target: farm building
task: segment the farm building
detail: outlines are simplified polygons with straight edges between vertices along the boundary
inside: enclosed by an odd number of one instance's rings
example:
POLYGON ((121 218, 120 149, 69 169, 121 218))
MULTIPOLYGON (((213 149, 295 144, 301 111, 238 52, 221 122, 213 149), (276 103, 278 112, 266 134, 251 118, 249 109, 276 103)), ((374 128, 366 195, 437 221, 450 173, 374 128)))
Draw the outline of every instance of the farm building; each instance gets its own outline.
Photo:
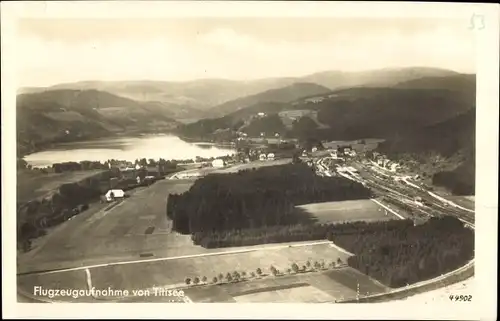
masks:
POLYGON ((267 159, 270 160, 274 160, 275 156, 275 154, 274 153, 270 153, 267 155, 267 159))
POLYGON ((125 197, 125 194, 123 190, 119 189, 110 189, 105 195, 106 201, 110 202, 116 199, 120 199, 125 197))
POLYGON ((267 159, 267 155, 265 154, 260 154, 259 156, 259 160, 264 161, 267 159))
POLYGON ((217 168, 224 167, 225 165, 225 164, 224 160, 220 159, 216 159, 212 161, 212 166, 217 168))

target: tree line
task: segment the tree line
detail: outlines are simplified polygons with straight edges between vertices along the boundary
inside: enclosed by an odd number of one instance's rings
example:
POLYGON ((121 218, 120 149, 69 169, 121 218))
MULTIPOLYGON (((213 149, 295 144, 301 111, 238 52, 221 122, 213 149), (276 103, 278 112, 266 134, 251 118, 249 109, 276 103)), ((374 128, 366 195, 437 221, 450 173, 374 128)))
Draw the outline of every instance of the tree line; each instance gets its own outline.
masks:
MULTIPOLYGON (((112 159, 103 162, 99 161, 90 161, 86 160, 78 162, 71 161, 67 162, 54 163, 50 166, 55 173, 59 173, 71 171, 103 170, 107 170, 111 167, 126 164, 133 167, 137 165, 144 167, 157 167, 159 172, 169 173, 176 169, 179 163, 193 163, 193 160, 167 160, 160 158, 159 160, 142 158, 143 159, 136 159, 135 162, 129 162, 112 159)), ((17 158, 17 169, 32 169, 32 166, 27 163, 23 158, 17 158)))
POLYGON ((211 174, 196 181, 189 190, 181 194, 169 194, 167 204, 167 217, 173 221, 173 228, 181 233, 188 234, 206 231, 224 231, 238 229, 288 225, 309 222, 311 218, 295 209, 296 205, 320 202, 360 199, 365 199, 371 197, 371 192, 361 184, 339 177, 330 178, 317 176, 311 168, 303 163, 264 167, 258 169, 241 171, 235 174, 211 174))
POLYGON ((362 221, 325 224, 319 224, 315 223, 278 226, 264 226, 257 228, 238 229, 222 231, 201 231, 193 233, 191 237, 194 244, 202 246, 206 248, 218 248, 227 247, 246 246, 262 244, 291 242, 321 240, 329 239, 336 235, 366 234, 381 230, 388 231, 400 229, 404 226, 408 227, 413 225, 413 220, 390 220, 379 224, 369 223, 362 221))

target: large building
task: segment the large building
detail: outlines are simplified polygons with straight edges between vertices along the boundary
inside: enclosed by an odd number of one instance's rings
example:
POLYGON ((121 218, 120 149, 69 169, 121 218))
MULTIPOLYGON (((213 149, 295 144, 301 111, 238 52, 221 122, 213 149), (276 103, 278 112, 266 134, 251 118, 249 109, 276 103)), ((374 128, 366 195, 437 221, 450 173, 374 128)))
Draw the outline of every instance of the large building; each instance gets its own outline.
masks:
POLYGON ((125 194, 123 190, 119 189, 110 189, 112 190, 108 190, 108 191, 105 195, 106 201, 110 202, 114 200, 124 198, 125 196, 125 194))
POLYGON ((212 166, 216 168, 220 168, 225 166, 225 164, 224 160, 220 159, 216 159, 212 161, 212 166))

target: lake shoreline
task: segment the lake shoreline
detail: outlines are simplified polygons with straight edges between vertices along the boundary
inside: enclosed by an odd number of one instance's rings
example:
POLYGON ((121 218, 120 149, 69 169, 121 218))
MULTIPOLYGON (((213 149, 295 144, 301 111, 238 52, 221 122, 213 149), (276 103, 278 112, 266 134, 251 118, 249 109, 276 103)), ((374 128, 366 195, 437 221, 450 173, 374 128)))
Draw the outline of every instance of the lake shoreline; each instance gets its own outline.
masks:
POLYGON ((33 167, 46 167, 56 163, 90 161, 95 161, 104 162, 111 159, 118 160, 125 160, 134 162, 137 159, 153 159, 157 161, 160 159, 181 161, 194 160, 198 157, 206 159, 226 156, 236 153, 236 147, 230 143, 224 144, 195 140, 187 141, 180 137, 172 133, 147 133, 141 132, 134 135, 123 134, 91 139, 84 139, 77 141, 53 143, 50 147, 41 149, 33 153, 27 154, 21 158, 33 167))
POLYGON ((110 132, 105 136, 101 135, 87 135, 78 137, 74 137, 68 141, 57 139, 54 141, 40 142, 35 146, 20 145, 16 139, 16 153, 18 159, 23 159, 27 156, 36 153, 47 151, 52 149, 56 146, 62 144, 69 144, 83 142, 91 140, 96 140, 108 138, 113 137, 138 137, 142 134, 151 135, 172 135, 177 136, 175 130, 169 129, 171 130, 163 130, 148 132, 133 130, 110 132))

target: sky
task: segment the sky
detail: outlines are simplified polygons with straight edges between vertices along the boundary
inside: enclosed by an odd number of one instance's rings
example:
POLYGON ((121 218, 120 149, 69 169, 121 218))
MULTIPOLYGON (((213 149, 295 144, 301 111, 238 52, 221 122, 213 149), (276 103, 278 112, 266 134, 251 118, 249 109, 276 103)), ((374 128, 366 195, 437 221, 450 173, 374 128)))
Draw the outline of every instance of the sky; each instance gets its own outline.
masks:
POLYGON ((19 87, 44 86, 86 80, 150 80, 183 81, 204 78, 219 78, 245 80, 272 77, 286 77, 301 76, 316 72, 329 70, 352 71, 399 67, 436 67, 469 73, 475 73, 474 34, 469 31, 469 20, 447 19, 363 19, 274 17, 252 18, 203 18, 199 17, 173 18, 158 19, 20 19, 17 27, 16 51, 18 83, 19 87))

